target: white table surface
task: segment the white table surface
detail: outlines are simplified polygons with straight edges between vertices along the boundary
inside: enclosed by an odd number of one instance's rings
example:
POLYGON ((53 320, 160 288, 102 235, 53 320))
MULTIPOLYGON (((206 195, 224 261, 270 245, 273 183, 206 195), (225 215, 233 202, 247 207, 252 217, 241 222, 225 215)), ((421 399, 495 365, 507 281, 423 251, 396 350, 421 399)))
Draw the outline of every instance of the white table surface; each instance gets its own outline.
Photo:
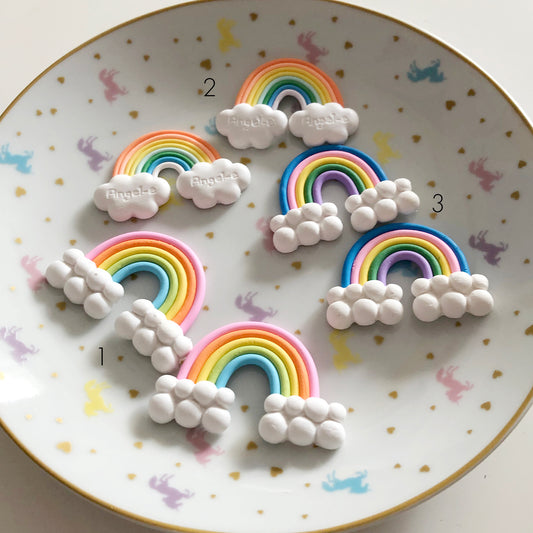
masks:
MULTIPOLYGON (((368 533, 450 533, 467 532, 500 533, 524 533, 533 531, 531 492, 533 436, 533 415, 530 411, 507 439, 484 461, 452 486, 426 502, 367 529, 368 533)), ((385 13, 431 33, 460 51, 480 66, 507 91, 529 117, 533 117, 533 69, 531 35, 533 4, 530 0, 508 0, 501 2, 490 0, 353 0, 348 2, 385 13)), ((1 1, 0 32, 0 109, 4 109, 30 81, 53 62, 83 42, 118 24, 153 10, 180 3, 176 0, 34 0, 1 1)), ((148 533, 151 529, 118 516, 85 500, 62 485, 35 464, 0 429, 0 531, 22 533, 67 531, 77 533, 148 533)))

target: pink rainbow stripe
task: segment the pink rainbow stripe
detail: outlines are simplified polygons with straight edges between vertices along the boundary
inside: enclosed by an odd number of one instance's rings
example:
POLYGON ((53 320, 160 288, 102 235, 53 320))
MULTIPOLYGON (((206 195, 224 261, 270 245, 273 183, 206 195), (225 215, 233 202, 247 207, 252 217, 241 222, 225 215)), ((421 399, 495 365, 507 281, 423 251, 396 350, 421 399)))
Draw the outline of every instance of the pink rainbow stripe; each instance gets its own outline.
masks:
POLYGON ((296 186, 296 182, 300 174, 307 165, 319 159, 323 159, 329 157, 335 157, 351 161, 357 165, 368 174, 374 186, 381 181, 379 178, 371 167, 364 161, 355 155, 348 152, 332 150, 333 151, 324 151, 316 153, 308 157, 299 163, 290 175, 287 185, 287 193, 289 209, 293 209, 298 207, 295 194, 296 186))
POLYGON ((352 266, 350 283, 359 283, 360 270, 363 262, 370 251, 376 246, 382 242, 397 237, 416 237, 422 239, 431 243, 438 247, 440 251, 444 254, 448 262, 452 272, 461 271, 459 262, 453 250, 442 240, 432 234, 415 230, 393 230, 395 231, 386 232, 376 237, 363 246, 357 255, 352 266))

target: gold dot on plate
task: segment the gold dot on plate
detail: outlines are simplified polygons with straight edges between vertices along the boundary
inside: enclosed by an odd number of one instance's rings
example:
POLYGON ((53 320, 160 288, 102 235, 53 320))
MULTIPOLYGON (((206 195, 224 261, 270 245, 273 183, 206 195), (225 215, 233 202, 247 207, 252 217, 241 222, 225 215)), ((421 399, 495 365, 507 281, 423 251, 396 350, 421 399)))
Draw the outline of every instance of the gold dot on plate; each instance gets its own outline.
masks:
POLYGON ((55 151, 55 147, 56 146, 52 145, 50 147, 49 145, 49 150, 51 151, 55 151))
POLYGON ((70 442, 68 441, 61 441, 63 442, 59 442, 56 446, 56 448, 64 452, 65 453, 70 453, 72 450, 72 446, 70 442))
POLYGON ((394 427, 389 427, 388 426, 387 431, 389 434, 393 434, 396 428, 394 427))
POLYGON ((431 187, 435 187, 436 185, 435 181, 434 180, 430 180, 432 181, 427 182, 427 185, 431 187))
POLYGON ((412 139, 414 143, 418 143, 421 139, 421 136, 417 134, 413 135, 412 134, 412 139))
POLYGON ((300 270, 302 266, 302 265, 301 261, 295 261, 291 263, 291 267, 292 267, 296 270, 300 270))
POLYGON ((251 159, 250 159, 246 157, 241 157, 240 159, 240 163, 246 165, 250 163, 251 163, 251 159))
POLYGON ((212 64, 210 59, 205 59, 200 62, 200 66, 206 70, 210 70, 212 68, 212 64))
POLYGON ((458 149, 458 153, 463 154, 465 153, 465 149, 462 147, 458 149))
POLYGON ((63 179, 61 178, 57 178, 54 183, 57 185, 63 185, 64 183, 63 179))
POLYGON ((248 405, 242 405, 241 408, 241 410, 243 413, 248 411, 249 407, 248 405))
POLYGON ((340 69, 335 72, 336 76, 337 76, 342 79, 343 77, 344 79, 344 70, 342 69, 340 69))
POLYGON ((264 50, 262 50, 258 52, 258 54, 259 56, 264 58, 266 55, 266 51, 264 50))
POLYGON ((426 354, 426 358, 430 360, 434 359, 434 354, 431 352, 430 352, 426 354))
POLYGON ((525 258, 527 259, 524 259, 523 263, 525 264, 529 264, 530 263, 530 259, 529 258, 525 258))
POLYGON ((298 329, 294 331, 294 334, 299 335, 301 335, 301 333, 300 329, 298 329))
POLYGON ((289 21, 289 25, 290 25, 294 26, 296 23, 294 19, 292 19, 289 21))
POLYGON ((520 198, 520 194, 518 190, 511 193, 510 197, 515 200, 518 200, 520 198))
POLYGON ((425 473, 429 472, 430 471, 430 467, 427 465, 423 465, 419 470, 420 472, 425 473))
POLYGON ((205 311, 209 311, 209 307, 210 306, 206 305, 201 308, 205 311))
POLYGON ((488 338, 484 338, 486 339, 482 339, 484 340, 482 341, 485 346, 486 346, 490 343, 490 339, 488 338))
POLYGON ((136 442, 132 445, 138 449, 142 449, 143 445, 144 444, 140 441, 138 441, 136 442))
POLYGON ((485 118, 480 118, 479 122, 482 123, 484 123, 486 121, 485 118))
POLYGON ((431 405, 430 408, 430 410, 434 411, 436 409, 436 405, 431 405))
POLYGON ((5 374, 2 372, 0 372, 0 380, 6 379, 5 378, 5 374))
POLYGON ((522 168, 526 166, 527 164, 527 162, 523 160, 520 160, 518 163, 518 168, 522 168))
POLYGON ((18 236, 15 240, 16 245, 17 244, 21 244, 22 243, 22 239, 19 237, 18 236))
POLYGON ((447 110, 451 110, 456 106, 456 102, 453 100, 448 100, 445 102, 445 106, 447 110))
POLYGON ((401 464, 397 463, 394 465, 395 470, 396 469, 400 469, 401 468, 401 464))
POLYGON ((472 197, 472 196, 473 195, 469 194, 465 197, 470 200, 472 197))
POLYGON ((270 475, 273 477, 275 477, 282 474, 283 473, 283 469, 279 467, 275 466, 272 466, 270 469, 270 475))
POLYGON ((57 81, 62 84, 65 82, 65 78, 62 76, 58 77, 57 76, 57 81))
POLYGON ((239 480, 240 476, 240 472, 236 471, 228 474, 229 476, 230 477, 236 481, 239 480))
POLYGON ((58 376, 57 372, 53 372, 52 374, 51 372, 51 377, 53 378, 57 378, 58 376))
POLYGON ((480 405, 481 409, 488 411, 491 409, 491 403, 492 402, 488 401, 480 405))
POLYGON ((353 413, 355 411, 353 407, 349 407, 347 410, 348 413, 353 413))
POLYGON ((10 286, 9 289, 12 293, 13 292, 15 291, 15 286, 10 286))
POLYGON ((520 314, 520 310, 515 310, 514 313, 515 316, 518 316, 520 314))
POLYGON ((85 347, 82 345, 80 345, 79 348, 80 351, 84 351, 85 347))
POLYGON ((96 449, 92 448, 91 450, 90 448, 90 453, 92 454, 96 454, 96 452, 97 454, 96 449))
POLYGON ((470 429, 468 431, 467 429, 467 434, 472 434, 472 431, 474 430, 470 429))
POLYGON ((380 335, 376 335, 375 337, 374 335, 374 340, 377 345, 381 345, 384 341, 384 337, 380 335))
POLYGON ((64 311, 66 308, 66 303, 65 301, 61 301, 56 303, 56 307, 61 311, 64 311))
POLYGON ((27 190, 19 186, 15 188, 15 195, 16 197, 20 197, 26 195, 27 190))
POLYGON ((212 232, 208 232, 204 235, 208 238, 211 239, 213 239, 214 235, 214 233, 212 232))
POLYGON ((34 416, 30 414, 26 414, 25 417, 26 420, 31 420, 33 417, 34 416))
POLYGON ((51 220, 51 218, 50 217, 46 217, 45 220, 45 222, 50 222, 51 220))
POLYGON ((395 389, 394 391, 392 391, 387 395, 390 397, 394 399, 397 399, 398 397, 398 393, 395 389))
POLYGON ((257 510, 258 515, 259 514, 263 514, 265 512, 262 510, 257 510))
POLYGON ((249 252, 248 250, 244 252, 245 257, 246 256, 249 256, 250 254, 250 250, 249 252))
POLYGON ((137 397, 139 393, 139 391, 135 389, 131 389, 127 392, 129 392, 129 397, 133 399, 137 397))
POLYGON ((150 55, 147 55, 147 54, 143 56, 143 58, 146 62, 147 61, 150 59, 150 55))
POLYGON ((211 494, 210 497, 212 499, 216 498, 216 494, 211 494))
POLYGON ((502 376, 503 374, 503 372, 499 370, 495 370, 492 375, 492 378, 495 379, 496 379, 502 376))
POLYGON ((133 480, 136 478, 136 474, 132 473, 130 473, 127 475, 128 479, 133 480))
POLYGON ((133 110, 129 112, 129 116, 133 118, 134 119, 136 119, 137 118, 139 114, 138 111, 134 110, 133 110))
POLYGON ((61 424, 63 423, 63 419, 61 417, 57 417, 55 420, 56 423, 61 424))
POLYGON ((252 21, 253 21, 257 20, 258 16, 258 14, 254 12, 253 12, 249 14, 249 16, 251 20, 252 21))
POLYGON ((253 442, 255 441, 251 441, 247 444, 246 449, 249 450, 256 450, 258 447, 257 443, 253 442))
POLYGON ((247 206, 249 208, 255 208, 255 204, 254 202, 250 202, 247 206))
POLYGON ((151 94, 149 93, 154 93, 155 91, 154 87, 150 85, 148 85, 145 90, 145 92, 151 94))
POLYGON ((173 38, 173 42, 176 43, 180 42, 179 41, 179 38, 173 38))
POLYGON ((42 111, 39 109, 36 110, 36 115, 39 116, 41 116, 42 115, 42 111))
POLYGON ((181 468, 181 462, 177 462, 176 461, 175 466, 179 468, 180 466, 181 468))
POLYGON ((533 325, 531 325, 524 331, 525 335, 533 335, 533 325))

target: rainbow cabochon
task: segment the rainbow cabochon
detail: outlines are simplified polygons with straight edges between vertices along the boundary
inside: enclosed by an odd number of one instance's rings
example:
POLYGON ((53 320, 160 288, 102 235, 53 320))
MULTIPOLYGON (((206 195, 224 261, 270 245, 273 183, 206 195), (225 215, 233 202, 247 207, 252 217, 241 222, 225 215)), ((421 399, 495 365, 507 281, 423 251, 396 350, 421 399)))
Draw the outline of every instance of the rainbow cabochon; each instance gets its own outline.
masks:
POLYGON ((327 321, 334 329, 346 329, 354 323, 361 325, 370 325, 378 321, 390 325, 398 323, 403 315, 403 307, 400 301, 403 295, 401 287, 395 284, 387 284, 387 275, 392 265, 399 261, 409 261, 419 267, 422 275, 411 284, 411 291, 414 296, 413 311, 418 320, 430 322, 442 316, 458 319, 467 312, 476 316, 484 316, 490 313, 494 306, 494 299, 488 290, 489 286, 487 278, 480 274, 471 274, 464 254, 453 240, 438 230, 421 225, 405 223, 395 223, 374 229, 359 239, 348 253, 343 266, 341 286, 334 287, 328 291, 327 321))
POLYGON ((340 182, 348 194, 345 205, 351 216, 351 224, 356 231, 364 232, 374 227, 378 222, 388 222, 396 218, 398 214, 410 214, 418 209, 420 202, 408 179, 400 178, 393 181, 389 180, 377 162, 366 154, 354 148, 343 145, 327 145, 309 149, 292 160, 282 175, 279 192, 280 205, 282 214, 273 217, 270 225, 274 235, 273 242, 276 249, 284 253, 292 252, 302 245, 310 246, 316 244, 321 240, 330 241, 337 239, 341 234, 343 227, 342 221, 337 215, 337 207, 331 202, 322 203, 322 190, 325 184, 332 181, 340 182))
POLYGON ((235 394, 226 384, 238 369, 251 365, 263 370, 269 380, 270 392, 264 403, 266 413, 259 422, 259 433, 267 442, 276 443, 288 441, 301 446, 314 444, 327 449, 336 449, 344 443, 345 433, 342 424, 347 410, 340 404, 327 402, 319 397, 319 384, 316 366, 308 350, 295 336, 278 327, 261 322, 244 322, 226 325, 205 336, 187 356, 176 377, 169 375, 161 376, 156 383, 156 392, 149 402, 149 414, 156 423, 167 423, 173 420, 185 428, 201 427, 210 433, 221 433, 227 429, 231 421, 229 409, 234 402, 235 394))
POLYGON ((285 132, 288 127, 292 134, 301 138, 307 146, 315 146, 327 143, 342 143, 357 130, 359 119, 357 113, 352 109, 343 107, 343 99, 337 86, 333 80, 313 64, 298 59, 282 58, 265 63, 257 68, 247 77, 238 94, 233 108, 221 111, 216 117, 216 127, 221 134, 226 136, 233 147, 240 149, 252 147, 260 149, 268 148, 276 138, 285 132), (301 108, 288 119, 284 112, 278 109, 281 101, 287 96, 292 96, 297 100, 301 108))
POLYGON ((235 202, 250 183, 250 172, 245 165, 222 158, 210 144, 198 136, 191 133, 177 130, 164 130, 148 133, 135 140, 123 150, 116 162, 111 180, 97 187, 92 198, 97 208, 108 212, 112 219, 120 222, 135 217, 141 219, 152 218, 158 211, 160 206, 169 200, 171 189, 167 181, 159 175, 166 169, 174 169, 178 174, 176 184, 177 190, 182 197, 192 200, 197 207, 204 209, 220 204, 228 205, 235 202))
POLYGON ((108 315, 112 306, 125 294, 121 282, 133 273, 147 272, 156 276, 159 281, 159 290, 153 302, 143 299, 133 302, 132 312, 126 311, 117 317, 114 330, 122 337, 131 340, 139 353, 151 357, 152 364, 159 372, 170 372, 176 370, 180 362, 192 347, 192 342, 184 334, 194 321, 201 308, 205 293, 205 276, 202 264, 192 250, 182 242, 167 235, 143 231, 123 234, 107 240, 85 255, 81 250, 71 249, 64 252, 63 259, 49 264, 44 277, 53 287, 62 289, 71 302, 82 305, 86 313, 93 318, 100 319, 108 315))

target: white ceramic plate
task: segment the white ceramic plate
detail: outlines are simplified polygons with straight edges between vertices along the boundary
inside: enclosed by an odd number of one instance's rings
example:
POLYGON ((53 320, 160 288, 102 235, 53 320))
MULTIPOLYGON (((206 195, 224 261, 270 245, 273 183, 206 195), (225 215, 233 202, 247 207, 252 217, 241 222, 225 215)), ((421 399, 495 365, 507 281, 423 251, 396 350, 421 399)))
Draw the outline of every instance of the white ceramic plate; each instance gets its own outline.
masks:
MULTIPOLYGON (((418 502, 444 488, 489 454, 523 415, 531 400, 532 370, 531 238, 528 234, 532 129, 508 97, 472 64, 433 39, 393 20, 356 8, 328 2, 220 1, 170 9, 115 29, 70 54, 32 84, 3 116, 0 128, 4 259, 2 269, 4 296, 0 317, 0 412, 3 427, 39 464, 76 491, 126 516, 168 528, 210 531, 313 531, 362 525, 418 502), (465 252, 472 271, 488 275, 497 306, 488 318, 443 319, 423 325, 408 312, 399 326, 354 327, 333 338, 325 320, 325 293, 340 281, 341 262, 357 237, 344 216, 345 230, 340 240, 285 255, 270 251, 262 223, 277 212, 277 181, 288 162, 306 147, 288 135, 281 145, 262 151, 236 151, 211 129, 217 111, 231 106, 245 77, 264 61, 281 57, 305 58, 315 50, 317 65, 336 80, 347 104, 358 111, 362 126, 347 143, 379 159, 389 178, 410 177, 422 200, 422 209, 408 220, 435 227, 452 237, 465 252), (45 266, 73 244, 86 252, 109 237, 140 228, 172 234, 193 247, 205 265, 208 285, 205 307, 189 332, 194 341, 221 325, 258 316, 299 335, 317 362, 323 397, 349 406, 346 444, 338 452, 263 443, 256 430, 267 388, 262 374, 244 369, 231 383, 238 395, 231 428, 221 438, 193 443, 179 427, 153 425, 145 410, 157 376, 149 362, 113 333, 113 316, 96 323, 53 288, 36 284, 45 266), (92 206, 93 187, 109 179, 114 159, 129 142, 148 131, 167 128, 189 130, 206 138, 228 159, 248 158, 254 181, 235 205, 200 212, 189 201, 175 199, 151 221, 117 224, 92 206), (100 384, 104 410, 86 415, 86 383, 100 384), (99 72, 115 70, 116 98, 109 102, 99 72), (88 154, 78 150, 78 140, 91 138, 97 154, 91 168, 88 154), (222 17, 233 22, 229 47, 217 25, 222 17), (385 133, 390 151, 375 142, 377 132, 385 133), (440 370, 455 369, 445 383, 436 379, 440 370), (250 305, 236 305, 248 292, 254 295, 250 305), (297 43, 301 34, 311 36, 306 49, 297 43), (213 97, 204 96, 211 83, 214 79, 213 97)), ((154 295, 154 280, 142 275, 126 284, 127 300, 154 295)), ((399 269, 390 277, 407 291, 414 273, 399 269)), ((341 206, 342 194, 333 187, 327 194, 341 206)))

